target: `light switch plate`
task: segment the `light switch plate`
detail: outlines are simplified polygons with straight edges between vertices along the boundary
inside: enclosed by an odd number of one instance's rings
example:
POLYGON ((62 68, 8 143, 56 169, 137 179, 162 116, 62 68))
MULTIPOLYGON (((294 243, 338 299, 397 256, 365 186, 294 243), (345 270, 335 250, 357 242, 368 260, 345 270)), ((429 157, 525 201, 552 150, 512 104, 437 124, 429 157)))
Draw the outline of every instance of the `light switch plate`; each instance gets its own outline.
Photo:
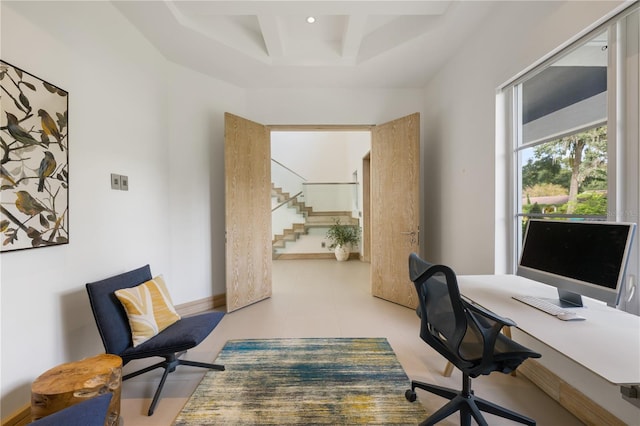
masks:
POLYGON ((120 178, 120 189, 124 191, 128 191, 129 185, 128 176, 121 175, 120 178))
POLYGON ((121 182, 120 175, 111 173, 111 189, 118 190, 120 190, 121 186, 120 184, 121 182))

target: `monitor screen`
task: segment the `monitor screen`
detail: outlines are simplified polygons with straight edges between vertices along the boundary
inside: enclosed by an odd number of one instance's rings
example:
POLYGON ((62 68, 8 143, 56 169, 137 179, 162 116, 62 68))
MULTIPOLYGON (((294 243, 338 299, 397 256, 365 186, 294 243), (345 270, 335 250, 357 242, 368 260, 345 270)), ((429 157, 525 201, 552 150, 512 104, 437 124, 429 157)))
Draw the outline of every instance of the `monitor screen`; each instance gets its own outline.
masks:
POLYGON ((636 224, 613 222, 569 221, 532 220, 528 223, 517 274, 558 287, 561 300, 566 295, 583 295, 604 301, 613 306, 617 305, 620 289, 623 282, 628 256, 636 224))

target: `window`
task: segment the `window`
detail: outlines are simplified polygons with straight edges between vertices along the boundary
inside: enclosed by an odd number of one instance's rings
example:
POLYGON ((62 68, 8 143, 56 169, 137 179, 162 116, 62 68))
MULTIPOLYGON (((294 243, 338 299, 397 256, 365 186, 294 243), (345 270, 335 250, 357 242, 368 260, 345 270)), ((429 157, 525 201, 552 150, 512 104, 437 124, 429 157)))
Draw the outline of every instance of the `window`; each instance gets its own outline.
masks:
POLYGON ((515 104, 520 106, 516 116, 518 129, 515 150, 518 159, 516 171, 520 198, 517 208, 517 214, 524 222, 531 217, 607 219, 608 193, 607 82, 608 44, 606 32, 602 32, 588 39, 571 52, 561 57, 539 72, 514 87, 515 104))
MULTIPOLYGON (((506 201, 509 221, 507 272, 515 272, 526 222, 531 218, 571 220, 598 220, 638 222, 640 191, 638 187, 638 133, 639 63, 638 54, 640 13, 636 3, 590 32, 572 44, 502 88, 498 97, 507 112, 506 133, 505 138, 510 146, 506 152, 510 166, 510 195, 506 201)), ((638 242, 628 268, 634 275, 638 273, 638 242)), ((637 306, 631 311, 640 310, 637 306)))

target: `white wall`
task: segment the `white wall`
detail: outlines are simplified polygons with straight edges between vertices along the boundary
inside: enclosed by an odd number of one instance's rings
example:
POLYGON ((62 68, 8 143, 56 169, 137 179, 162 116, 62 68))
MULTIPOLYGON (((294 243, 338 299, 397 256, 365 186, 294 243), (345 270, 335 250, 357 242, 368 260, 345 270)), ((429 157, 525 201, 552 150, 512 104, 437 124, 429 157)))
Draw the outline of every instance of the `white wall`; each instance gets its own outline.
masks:
POLYGON ((354 205, 352 209, 352 216, 359 218, 362 229, 363 212, 364 208, 363 203, 364 176, 363 167, 363 160, 366 155, 370 153, 371 147, 371 132, 356 132, 348 134, 348 156, 349 160, 347 168, 351 180, 353 180, 353 172, 357 173, 357 180, 358 184, 357 191, 357 206, 354 205))
POLYGON ((164 231, 169 228, 168 199, 164 194, 169 182, 167 171, 167 137, 163 123, 166 119, 166 102, 163 73, 158 73, 164 61, 131 28, 109 3, 74 3, 65 14, 52 14, 57 18, 48 20, 48 13, 58 6, 53 3, 2 5, 2 59, 58 86, 69 92, 70 240, 69 245, 1 254, 2 303, 1 307, 2 339, 1 379, 3 416, 29 402, 29 385, 38 375, 59 363, 103 352, 84 288, 84 283, 148 263, 160 266, 169 262, 169 237, 164 231), (112 172, 128 175, 131 184, 128 192, 110 190, 110 176, 112 172), (13 10, 18 6, 30 16, 29 20, 13 10))
MULTIPOLYGON (((460 274, 475 274, 494 273, 494 264, 505 265, 504 260, 495 258, 505 253, 505 247, 493 247, 505 241, 497 238, 496 217, 500 215, 501 206, 497 206, 496 200, 503 200, 506 188, 496 181, 496 115, 495 110, 496 88, 567 41, 618 6, 621 2, 503 2, 494 8, 494 13, 469 41, 426 87, 424 125, 426 137, 423 161, 425 172, 426 203, 424 207, 427 239, 427 255, 434 261, 449 264, 460 274)), ((637 423, 638 409, 621 398, 617 387, 609 385, 549 348, 516 332, 513 336, 544 354, 539 361, 630 425, 637 423)))
POLYGON ((224 161, 224 112, 241 112, 244 108, 245 98, 243 90, 174 64, 169 64, 168 81, 169 135, 169 159, 168 170, 171 177, 168 188, 170 196, 170 255, 171 279, 180 290, 171 292, 175 303, 179 304, 225 293, 225 184, 224 161))
POLYGON ((293 132, 284 131, 280 132, 271 132, 271 156, 286 167, 304 178, 308 182, 346 182, 351 181, 347 171, 347 146, 344 141, 345 135, 341 132, 293 132))
POLYGON ((104 352, 90 309, 84 284, 149 263, 156 274, 164 274, 176 304, 224 293, 224 208, 223 111, 243 112, 245 91, 168 63, 109 2, 1 2, 1 59, 69 91, 70 201, 70 244, 1 254, 1 342, 0 359, 1 419, 29 403, 31 382, 44 371, 59 364, 104 352), (129 175, 129 192, 110 190, 111 172, 129 175))
POLYGON ((422 96, 416 89, 399 89, 395 90, 375 89, 349 89, 327 88, 291 89, 248 89, 247 96, 247 118, 265 124, 340 124, 349 125, 356 124, 360 125, 379 124, 416 112, 421 112, 423 107, 422 96))

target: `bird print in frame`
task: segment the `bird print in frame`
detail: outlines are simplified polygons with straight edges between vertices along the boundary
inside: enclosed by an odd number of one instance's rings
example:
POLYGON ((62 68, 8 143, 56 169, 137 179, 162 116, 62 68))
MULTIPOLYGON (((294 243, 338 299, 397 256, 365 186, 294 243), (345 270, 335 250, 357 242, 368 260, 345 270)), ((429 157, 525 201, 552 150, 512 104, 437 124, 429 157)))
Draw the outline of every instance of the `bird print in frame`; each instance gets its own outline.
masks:
POLYGON ((10 251, 64 244, 69 242, 69 218, 68 109, 68 92, 42 80, 4 61, 0 62, 0 252, 10 251))

